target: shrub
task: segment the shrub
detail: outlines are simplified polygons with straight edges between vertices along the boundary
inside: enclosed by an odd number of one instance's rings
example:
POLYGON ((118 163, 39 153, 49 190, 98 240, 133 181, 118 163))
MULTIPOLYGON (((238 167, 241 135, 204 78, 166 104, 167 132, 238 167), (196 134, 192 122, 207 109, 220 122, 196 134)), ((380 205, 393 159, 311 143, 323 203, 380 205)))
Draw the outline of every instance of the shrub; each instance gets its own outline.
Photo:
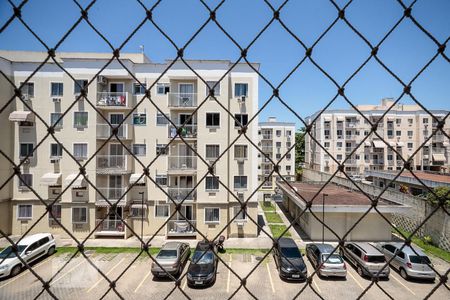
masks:
POLYGON ((432 193, 428 193, 427 196, 427 201, 428 201, 433 204, 439 204, 439 199, 446 197, 445 198, 445 202, 446 206, 450 206, 450 187, 442 186, 441 186, 433 189, 434 193, 438 196, 437 197, 432 193))

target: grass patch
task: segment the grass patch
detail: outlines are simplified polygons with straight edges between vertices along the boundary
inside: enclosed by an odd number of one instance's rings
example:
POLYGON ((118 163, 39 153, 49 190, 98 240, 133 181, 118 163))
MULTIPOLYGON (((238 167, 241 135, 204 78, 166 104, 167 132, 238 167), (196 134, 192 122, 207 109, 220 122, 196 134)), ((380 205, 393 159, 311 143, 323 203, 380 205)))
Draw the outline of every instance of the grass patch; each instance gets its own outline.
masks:
MULTIPOLYGON (((450 252, 448 252, 438 247, 431 244, 426 243, 424 240, 414 235, 411 240, 415 244, 424 250, 425 253, 438 257, 446 261, 446 262, 450 262, 450 252)), ((404 236, 409 237, 411 233, 408 232, 401 229, 397 228, 404 236)), ((397 233, 394 229, 393 233, 397 233)))
POLYGON ((279 215, 278 213, 274 212, 265 212, 265 216, 266 218, 268 223, 283 223, 282 219, 279 215))
MULTIPOLYGON (((287 227, 284 225, 272 225, 270 224, 268 225, 271 230, 273 237, 276 238, 280 237, 281 235, 287 227)), ((291 235, 289 231, 285 232, 287 233, 284 233, 283 237, 291 237, 291 235)))
POLYGON ((262 256, 266 254, 270 249, 255 249, 237 248, 231 248, 229 249, 225 248, 225 252, 223 253, 219 253, 220 255, 227 254, 248 254, 258 256, 262 256))
MULTIPOLYGON (((97 254, 101 254, 130 253, 134 253, 138 254, 141 250, 140 248, 136 247, 85 247, 85 251, 93 251, 97 254)), ((57 247, 57 254, 60 255, 68 253, 71 254, 75 253, 78 249, 75 247, 57 247)), ((149 250, 150 254, 154 255, 158 253, 160 249, 161 248, 150 248, 149 250)), ((144 252, 142 255, 146 255, 144 252)))
POLYGON ((275 211, 275 206, 271 203, 273 202, 267 201, 266 202, 260 201, 259 203, 261 208, 262 208, 264 212, 273 211, 275 211))

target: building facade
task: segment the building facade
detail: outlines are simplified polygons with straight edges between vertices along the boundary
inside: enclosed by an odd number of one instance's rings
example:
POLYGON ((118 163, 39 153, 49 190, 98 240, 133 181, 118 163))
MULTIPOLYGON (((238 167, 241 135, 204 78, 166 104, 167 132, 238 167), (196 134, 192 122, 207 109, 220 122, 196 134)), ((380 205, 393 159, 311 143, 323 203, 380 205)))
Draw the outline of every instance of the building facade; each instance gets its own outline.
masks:
MULTIPOLYGON (((60 197, 51 210, 68 231, 77 237, 85 237, 94 230, 92 237, 102 236, 130 237, 131 230, 146 235, 159 235, 177 238, 181 237, 202 238, 194 227, 210 238, 220 234, 230 237, 255 237, 258 229, 247 217, 257 220, 257 196, 251 197, 244 214, 236 198, 246 201, 257 187, 257 152, 242 135, 229 150, 225 151, 257 110, 258 88, 258 75, 246 64, 238 64, 228 73, 232 63, 222 60, 187 60, 199 77, 182 62, 153 63, 143 54, 121 54, 120 59, 133 76, 115 59, 97 76, 112 54, 90 53, 60 53, 56 59, 75 78, 76 82, 54 63, 50 61, 39 70, 22 89, 24 103, 16 99, 2 114, 1 123, 9 118, 10 133, 1 132, 3 140, 11 142, 11 156, 16 164, 21 163, 21 180, 15 175, 9 189, 2 189, 0 196, 10 195, 8 214, 10 218, 11 234, 22 234, 32 227, 32 232, 49 232, 67 235, 62 227, 46 215, 37 224, 33 225, 46 212, 42 201, 48 202, 60 197), (87 89, 86 99, 79 97, 82 87, 92 80, 87 89), (48 136, 40 143, 47 134, 47 125, 54 127, 55 137, 48 136), (221 106, 208 94, 215 84, 214 93, 221 106), (144 98, 145 89, 151 86, 150 99, 144 98), (78 175, 80 166, 85 166, 86 176, 78 175), (142 174, 147 166, 151 180, 142 174), (185 199, 178 212, 175 204, 185 199), (31 186, 42 199, 30 190, 24 182, 31 186), (108 202, 117 204, 114 210, 108 202), (224 227, 237 215, 229 227, 224 227), (133 77, 137 78, 144 86, 140 85, 133 77)), ((46 53, 0 51, 3 58, 2 71, 8 74, 18 87, 46 57, 46 53)), ((254 140, 258 138, 257 118, 247 127, 246 134, 254 140)), ((2 180, 12 174, 12 164, 2 162, 2 180)), ((2 88, 2 105, 14 93, 2 88)))
POLYGON ((273 195, 277 189, 276 182, 282 179, 276 172, 272 173, 274 166, 273 162, 279 164, 279 172, 286 181, 295 181, 295 127, 295 123, 281 122, 274 117, 269 117, 266 122, 260 122, 258 131, 259 135, 259 146, 262 152, 258 154, 258 181, 260 186, 259 193, 260 200, 267 199, 273 195), (263 183, 266 178, 267 180, 263 183))
MULTIPOLYGON (((318 143, 322 145, 338 162, 343 162, 346 157, 352 154, 345 163, 345 170, 347 174, 362 174, 366 171, 375 170, 401 170, 403 162, 394 149, 406 160, 411 158, 412 162, 411 166, 413 170, 422 170, 446 173, 450 172, 450 144, 448 138, 439 131, 432 138, 428 139, 439 123, 417 105, 407 105, 397 104, 387 113, 378 125, 377 130, 378 135, 385 140, 387 144, 373 133, 371 134, 371 125, 354 109, 327 110, 320 114, 319 112, 307 118, 307 122, 312 125, 311 135, 318 141, 316 142, 307 134, 305 138, 305 155, 306 167, 314 170, 331 173, 335 172, 338 166, 318 143), (423 144, 425 145, 413 156, 414 152, 423 144), (355 152, 351 153, 357 145, 360 145, 355 152), (362 142, 366 135, 370 136, 362 142)), ((393 99, 383 99, 379 105, 360 105, 356 106, 367 119, 373 123, 379 120, 385 112, 393 103, 393 99)), ((431 112, 438 120, 442 120, 449 111, 443 110, 431 110, 431 112)), ((450 122, 447 118, 443 129, 446 133, 450 134, 450 122)))

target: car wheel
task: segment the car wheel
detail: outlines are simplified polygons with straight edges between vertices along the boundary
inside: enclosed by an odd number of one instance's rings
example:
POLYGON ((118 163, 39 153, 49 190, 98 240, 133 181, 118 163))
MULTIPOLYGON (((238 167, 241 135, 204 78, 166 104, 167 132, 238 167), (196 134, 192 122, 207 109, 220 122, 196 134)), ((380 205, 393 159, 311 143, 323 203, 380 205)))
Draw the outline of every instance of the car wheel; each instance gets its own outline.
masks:
POLYGON ((362 268, 359 266, 357 268, 358 275, 359 274, 362 278, 364 275, 362 268))
POLYGON ((407 278, 408 280, 408 275, 404 269, 402 267, 400 270, 400 274, 402 278, 406 280, 407 278))
POLYGON ((53 246, 49 248, 47 254, 49 256, 53 255, 55 252, 55 247, 53 246))
POLYGON ((16 265, 11 271, 10 275, 13 277, 19 274, 21 270, 22 269, 20 265, 16 265))

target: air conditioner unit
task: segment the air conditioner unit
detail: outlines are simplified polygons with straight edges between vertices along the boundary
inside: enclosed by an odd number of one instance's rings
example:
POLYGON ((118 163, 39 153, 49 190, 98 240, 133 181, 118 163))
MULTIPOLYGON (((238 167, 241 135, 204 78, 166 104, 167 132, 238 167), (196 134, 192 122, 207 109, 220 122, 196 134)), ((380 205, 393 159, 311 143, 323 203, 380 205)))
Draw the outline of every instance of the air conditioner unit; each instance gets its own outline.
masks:
POLYGON ((28 158, 23 160, 23 164, 29 164, 30 163, 30 159, 28 158))
POLYGON ((246 96, 242 96, 238 98, 238 102, 242 103, 240 104, 245 103, 246 99, 246 96))
POLYGON ((244 226, 244 222, 236 222, 236 225, 239 227, 243 227, 244 226))
POLYGON ((58 158, 51 158, 50 161, 50 163, 58 163, 60 159, 58 158))
POLYGON ((105 76, 99 75, 98 78, 98 83, 102 85, 108 84, 107 83, 107 78, 105 76))
POLYGON ((52 99, 54 103, 60 103, 61 102, 61 98, 54 98, 52 99))
POLYGON ((27 94, 22 94, 20 98, 22 99, 20 100, 26 101, 30 101, 30 96, 27 94))

